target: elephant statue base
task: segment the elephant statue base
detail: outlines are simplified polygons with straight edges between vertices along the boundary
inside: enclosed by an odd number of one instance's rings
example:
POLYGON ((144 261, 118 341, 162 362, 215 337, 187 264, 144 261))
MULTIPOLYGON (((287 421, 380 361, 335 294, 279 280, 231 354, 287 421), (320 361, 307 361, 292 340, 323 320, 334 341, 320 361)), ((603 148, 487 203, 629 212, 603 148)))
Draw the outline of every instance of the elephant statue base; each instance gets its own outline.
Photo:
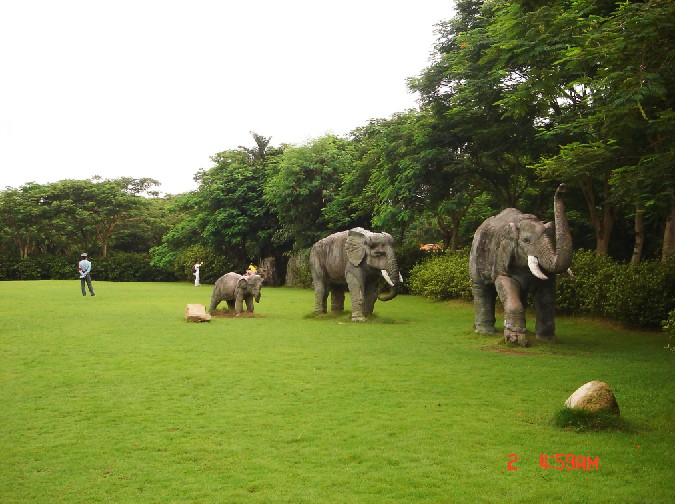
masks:
POLYGON ((256 274, 239 275, 233 272, 229 272, 218 279, 215 283, 209 310, 209 314, 213 312, 221 301, 226 301, 228 306, 229 311, 235 310, 236 316, 240 316, 243 311, 243 304, 246 303, 247 311, 253 314, 254 308, 254 302, 259 303, 261 295, 260 291, 263 281, 262 277, 256 274))
POLYGON ((550 341, 555 340, 555 275, 569 270, 573 255, 572 242, 562 197, 566 185, 560 184, 554 196, 554 208, 555 222, 546 224, 532 214, 525 214, 514 208, 509 208, 483 222, 474 234, 469 265, 475 308, 475 329, 477 333, 495 333, 495 304, 497 295, 504 306, 504 337, 506 342, 524 346, 529 345, 525 321, 525 302, 529 293, 533 293, 536 323, 536 337, 541 340, 550 341))

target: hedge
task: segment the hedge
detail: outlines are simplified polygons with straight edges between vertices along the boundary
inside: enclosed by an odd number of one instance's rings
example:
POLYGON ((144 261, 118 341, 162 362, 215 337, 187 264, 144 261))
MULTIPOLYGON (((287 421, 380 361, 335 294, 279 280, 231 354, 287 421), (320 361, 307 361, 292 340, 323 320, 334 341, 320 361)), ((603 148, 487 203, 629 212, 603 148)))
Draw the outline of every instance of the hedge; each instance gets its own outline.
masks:
MULTIPOLYGON (((175 281, 177 276, 172 272, 164 271, 150 264, 150 255, 146 253, 136 253, 114 252, 104 258, 92 257, 92 278, 96 280, 125 282, 134 281, 142 282, 155 281, 175 281)), ((45 255, 35 255, 19 260, 4 257, 0 259, 0 280, 56 280, 79 279, 77 268, 80 256, 59 256, 43 254, 45 255)))

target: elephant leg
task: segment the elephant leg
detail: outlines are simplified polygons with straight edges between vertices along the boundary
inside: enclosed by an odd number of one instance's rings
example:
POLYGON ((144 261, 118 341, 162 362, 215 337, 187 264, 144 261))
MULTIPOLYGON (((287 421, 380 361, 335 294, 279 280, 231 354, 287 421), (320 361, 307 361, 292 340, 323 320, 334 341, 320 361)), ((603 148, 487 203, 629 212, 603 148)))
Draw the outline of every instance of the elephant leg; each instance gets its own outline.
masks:
POLYGON ((340 313, 344 311, 345 293, 345 289, 342 287, 333 287, 330 292, 331 300, 331 312, 336 313, 340 313))
POLYGON ((346 278, 351 299, 352 309, 351 320, 354 322, 361 322, 366 321, 364 314, 364 296, 362 275, 357 275, 348 271, 346 274, 346 278))
POLYGON ((314 309, 315 313, 327 313, 327 301, 329 292, 325 283, 319 280, 314 280, 315 305, 314 309))
POLYGON ((507 342, 516 343, 521 346, 528 346, 528 342, 526 334, 525 309, 521 299, 521 288, 517 281, 510 277, 503 275, 499 275, 495 281, 495 286, 500 299, 504 306, 504 335, 507 342))
POLYGON ((365 316, 372 314, 374 310, 374 305, 377 299, 378 290, 377 287, 377 279, 373 279, 364 285, 364 307, 363 311, 365 316))
POLYGON ((555 341, 555 278, 552 274, 551 277, 540 286, 534 294, 534 303, 536 322, 535 330, 537 339, 548 341, 555 341))
POLYGON ((209 313, 212 313, 220 302, 221 301, 214 291, 212 296, 211 301, 209 308, 209 313))
POLYGON ((227 300, 228 310, 229 311, 233 311, 235 308, 235 304, 234 300, 227 300))
POLYGON ((475 315, 475 333, 491 334, 495 332, 495 305, 497 292, 493 284, 487 284, 472 282, 472 288, 474 301, 475 315))
POLYGON ((252 313, 254 312, 254 304, 253 297, 251 296, 247 296, 245 299, 246 304, 248 313, 249 312, 252 313))

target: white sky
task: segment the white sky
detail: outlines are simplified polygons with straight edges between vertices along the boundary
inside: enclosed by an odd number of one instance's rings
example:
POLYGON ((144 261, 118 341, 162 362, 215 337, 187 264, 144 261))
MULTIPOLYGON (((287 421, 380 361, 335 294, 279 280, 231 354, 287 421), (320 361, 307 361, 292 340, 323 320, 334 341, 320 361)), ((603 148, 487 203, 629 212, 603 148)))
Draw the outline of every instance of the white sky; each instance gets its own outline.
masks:
POLYGON ((0 0, 0 190, 29 182, 48 183, 64 179, 113 178, 124 176, 158 178, 161 192, 178 193, 195 189, 194 174, 201 168, 211 168, 210 156, 220 151, 255 145, 249 131, 272 137, 271 145, 300 144, 329 132, 342 135, 374 118, 385 118, 415 106, 416 95, 408 92, 405 79, 419 74, 428 64, 436 37, 433 25, 453 15, 453 0, 343 0, 339 2, 312 0, 114 0, 0 0))

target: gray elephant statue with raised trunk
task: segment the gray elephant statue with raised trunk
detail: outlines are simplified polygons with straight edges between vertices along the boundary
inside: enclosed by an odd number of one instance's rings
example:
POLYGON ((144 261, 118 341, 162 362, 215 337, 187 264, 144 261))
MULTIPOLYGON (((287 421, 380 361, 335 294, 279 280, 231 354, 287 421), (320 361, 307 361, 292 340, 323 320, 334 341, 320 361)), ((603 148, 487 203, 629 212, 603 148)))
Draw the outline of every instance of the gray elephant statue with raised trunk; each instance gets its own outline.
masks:
POLYGON ((555 275, 569 270, 573 256, 573 247, 562 196, 566 186, 562 183, 557 189, 554 196, 554 222, 544 223, 532 214, 524 214, 513 208, 509 208, 483 222, 475 232, 470 257, 470 271, 475 309, 475 331, 479 333, 495 333, 495 303, 497 294, 504 307, 504 335, 506 341, 525 346, 529 344, 526 333, 525 304, 529 292, 533 294, 536 324, 535 330, 537 339, 551 341, 555 339, 555 275))
POLYGON ((367 316, 373 313, 375 300, 388 301, 397 296, 402 280, 394 251, 392 237, 387 233, 377 233, 359 227, 346 231, 338 232, 320 240, 313 245, 309 259, 315 294, 315 313, 327 313, 327 297, 331 294, 331 312, 340 312, 344 311, 345 290, 349 290, 352 306, 351 321, 364 322, 367 316), (379 294, 378 283, 383 276, 391 288, 388 292, 379 294))
POLYGON ((209 310, 210 313, 214 311, 220 302, 226 301, 228 306, 228 311, 234 310, 236 316, 240 316, 243 311, 243 304, 246 303, 247 311, 253 314, 254 308, 254 301, 259 304, 261 296, 261 288, 263 281, 262 277, 256 274, 246 275, 241 275, 234 272, 229 272, 218 279, 215 283, 210 305, 209 310))

